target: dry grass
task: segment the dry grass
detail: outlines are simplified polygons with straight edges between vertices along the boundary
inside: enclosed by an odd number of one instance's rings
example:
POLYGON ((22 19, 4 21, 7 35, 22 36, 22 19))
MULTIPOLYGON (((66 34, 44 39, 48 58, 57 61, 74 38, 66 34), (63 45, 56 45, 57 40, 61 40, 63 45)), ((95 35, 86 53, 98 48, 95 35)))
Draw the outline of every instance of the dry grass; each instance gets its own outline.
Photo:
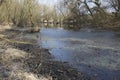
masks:
POLYGON ((12 60, 24 58, 27 56, 27 53, 23 51, 16 49, 12 48, 8 48, 5 52, 5 54, 2 54, 2 61, 5 62, 9 62, 9 64, 12 60))
POLYGON ((38 77, 38 76, 32 73, 28 73, 23 71, 15 71, 17 72, 13 72, 11 75, 10 79, 13 80, 14 78, 20 80, 52 80, 51 77, 47 78, 43 76, 38 77))
MULTIPOLYGON (((52 80, 52 78, 50 76, 46 77, 42 76, 38 77, 36 74, 28 72, 29 70, 30 69, 27 70, 23 68, 24 63, 22 62, 16 61, 18 62, 14 62, 14 60, 18 60, 25 59, 27 56, 28 58, 28 53, 24 52, 24 51, 12 48, 8 48, 4 53, 0 54, 0 62, 4 64, 4 66, 3 70, 5 74, 6 75, 10 75, 9 76, 8 78, 2 78, 4 77, 0 78, 0 80, 6 80, 4 79, 11 80, 52 80), (6 69, 9 69, 9 71, 6 71, 6 69)), ((4 74, 0 73, 1 75, 5 75, 4 74)))

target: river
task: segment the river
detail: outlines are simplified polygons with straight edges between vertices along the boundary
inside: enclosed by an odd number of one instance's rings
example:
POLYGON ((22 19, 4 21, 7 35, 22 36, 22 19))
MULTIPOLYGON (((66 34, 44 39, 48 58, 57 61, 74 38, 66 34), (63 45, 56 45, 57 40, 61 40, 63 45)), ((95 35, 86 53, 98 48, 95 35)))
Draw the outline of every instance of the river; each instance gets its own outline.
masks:
POLYGON ((43 48, 47 48, 52 55, 54 60, 65 62, 66 62, 71 66, 79 71, 80 71, 86 74, 91 77, 95 77, 98 80, 120 80, 120 32, 107 31, 103 30, 87 29, 82 29, 78 31, 66 30, 65 30, 62 28, 42 28, 40 32, 41 40, 39 43, 43 48))

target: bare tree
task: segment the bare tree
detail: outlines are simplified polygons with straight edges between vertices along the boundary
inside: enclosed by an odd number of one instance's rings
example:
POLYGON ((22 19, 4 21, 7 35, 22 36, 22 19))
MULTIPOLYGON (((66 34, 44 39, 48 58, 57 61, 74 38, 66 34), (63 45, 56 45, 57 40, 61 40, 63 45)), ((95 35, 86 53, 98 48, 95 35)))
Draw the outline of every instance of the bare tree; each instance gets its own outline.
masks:
POLYGON ((120 0, 109 0, 109 2, 116 12, 119 12, 120 10, 120 0))
POLYGON ((114 13, 115 17, 119 17, 118 16, 120 17, 120 0, 109 0, 108 3, 109 1, 110 5, 115 11, 114 13))

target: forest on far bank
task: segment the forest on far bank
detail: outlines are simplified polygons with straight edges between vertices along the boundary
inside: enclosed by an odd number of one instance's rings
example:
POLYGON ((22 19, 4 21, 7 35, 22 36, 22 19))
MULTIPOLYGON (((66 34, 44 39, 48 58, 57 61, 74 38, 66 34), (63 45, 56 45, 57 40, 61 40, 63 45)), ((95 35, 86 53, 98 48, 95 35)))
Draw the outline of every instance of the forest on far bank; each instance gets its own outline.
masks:
POLYGON ((96 27, 106 29, 120 29, 120 0, 58 0, 56 4, 51 6, 40 3, 39 0, 0 0, 0 24, 8 24, 12 23, 14 25, 22 27, 24 26, 24 27, 28 26, 29 27, 34 27, 39 26, 39 24, 44 22, 58 24, 64 24, 62 23, 69 24, 73 24, 78 25, 77 27, 85 26, 96 27))

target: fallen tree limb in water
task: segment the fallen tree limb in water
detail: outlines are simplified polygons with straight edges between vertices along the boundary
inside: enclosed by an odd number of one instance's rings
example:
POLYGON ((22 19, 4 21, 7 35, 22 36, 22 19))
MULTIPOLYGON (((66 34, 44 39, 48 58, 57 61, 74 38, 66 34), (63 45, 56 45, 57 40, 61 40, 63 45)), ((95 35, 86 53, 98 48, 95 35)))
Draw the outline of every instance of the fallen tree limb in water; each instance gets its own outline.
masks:
POLYGON ((29 42, 18 41, 15 41, 10 39, 4 38, 4 35, 0 35, 0 39, 2 39, 8 42, 12 43, 25 44, 33 44, 29 42))

